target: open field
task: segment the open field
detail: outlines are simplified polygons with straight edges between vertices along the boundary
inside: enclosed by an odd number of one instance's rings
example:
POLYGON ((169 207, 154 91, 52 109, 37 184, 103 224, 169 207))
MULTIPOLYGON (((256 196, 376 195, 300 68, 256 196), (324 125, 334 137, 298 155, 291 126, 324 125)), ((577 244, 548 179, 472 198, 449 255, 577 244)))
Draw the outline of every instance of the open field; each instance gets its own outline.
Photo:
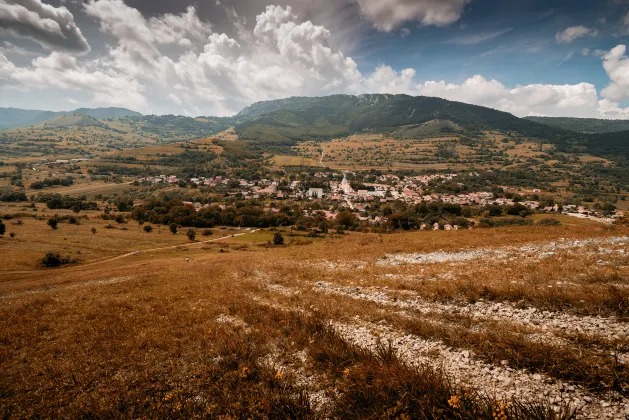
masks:
MULTIPOLYGON (((3 417, 201 417, 220 418, 495 418, 568 418, 574 409, 578 418, 623 418, 629 411, 629 264, 629 229, 582 221, 555 227, 528 227, 386 234, 353 234, 280 247, 259 246, 271 232, 233 231, 242 236, 191 247, 184 235, 173 235, 160 228, 147 235, 133 222, 126 231, 101 229, 91 238, 90 227, 101 222, 90 220, 79 226, 61 225, 58 232, 36 236, 40 223, 26 219, 16 238, 1 238, 3 256, 21 239, 35 242, 34 249, 56 244, 68 252, 84 248, 85 263, 55 270, 25 269, 18 273, 0 273, 0 411, 3 417), (124 255, 129 250, 153 249, 171 245, 176 247, 124 255)), ((217 238, 225 232, 214 228, 217 238)))

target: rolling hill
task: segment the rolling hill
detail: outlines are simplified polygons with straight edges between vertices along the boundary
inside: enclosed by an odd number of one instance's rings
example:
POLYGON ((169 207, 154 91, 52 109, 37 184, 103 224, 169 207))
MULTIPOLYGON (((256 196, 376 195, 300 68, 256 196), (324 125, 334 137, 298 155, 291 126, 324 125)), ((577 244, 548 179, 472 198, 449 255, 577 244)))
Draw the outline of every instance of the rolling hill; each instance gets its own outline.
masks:
POLYGON ((98 119, 119 118, 129 116, 142 116, 142 114, 123 108, 82 108, 72 111, 66 111, 59 112, 36 110, 30 110, 14 108, 0 108, 0 129, 7 129, 35 125, 57 117, 79 114, 98 119))

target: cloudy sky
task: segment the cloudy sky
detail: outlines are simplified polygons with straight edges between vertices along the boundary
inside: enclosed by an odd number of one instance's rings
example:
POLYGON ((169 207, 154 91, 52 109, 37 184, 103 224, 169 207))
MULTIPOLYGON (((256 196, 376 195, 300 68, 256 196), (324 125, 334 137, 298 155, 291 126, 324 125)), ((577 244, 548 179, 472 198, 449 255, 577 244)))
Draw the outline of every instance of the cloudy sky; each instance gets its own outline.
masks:
POLYGON ((629 118, 629 61, 625 47, 629 42, 629 0, 337 0, 104 0, 0 0, 0 106, 33 109, 70 110, 79 107, 122 106, 148 114, 231 115, 252 102, 291 96, 311 96, 338 93, 400 93, 434 96, 497 108, 520 116, 535 115, 617 118, 629 118))

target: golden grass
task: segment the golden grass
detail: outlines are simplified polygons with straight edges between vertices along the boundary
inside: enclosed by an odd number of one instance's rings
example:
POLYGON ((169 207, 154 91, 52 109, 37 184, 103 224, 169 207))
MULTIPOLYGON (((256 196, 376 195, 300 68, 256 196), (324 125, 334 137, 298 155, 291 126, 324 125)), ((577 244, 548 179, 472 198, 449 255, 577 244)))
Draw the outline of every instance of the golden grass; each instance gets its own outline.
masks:
MULTIPOLYGON (((58 269, 31 272, 27 263, 23 273, 0 273, 0 390, 0 412, 3 417, 113 417, 308 418, 327 417, 372 418, 415 416, 459 418, 491 418, 499 402, 470 390, 458 388, 437 370, 411 368, 385 346, 378 355, 352 345, 327 326, 327 321, 353 322, 356 318, 375 323, 384 319, 392 328, 427 339, 443 340, 455 348, 471 348, 482 361, 499 364, 504 358, 513 366, 579 385, 606 383, 614 373, 610 349, 618 349, 619 343, 588 336, 574 336, 574 345, 539 344, 526 338, 537 329, 503 322, 473 320, 465 316, 415 313, 342 296, 319 293, 313 284, 322 280, 345 286, 380 287, 399 299, 409 299, 409 293, 427 300, 463 304, 470 299, 524 300, 530 305, 577 313, 598 311, 612 301, 607 281, 623 282, 628 269, 619 258, 606 258, 610 265, 598 265, 580 255, 551 257, 538 263, 521 261, 386 267, 373 263, 388 253, 430 252, 520 245, 570 239, 628 235, 629 228, 604 229, 593 223, 541 228, 525 227, 449 232, 420 232, 385 235, 351 233, 302 246, 268 247, 253 246, 269 232, 235 238, 222 242, 194 246, 182 235, 172 235, 164 227, 146 235, 137 224, 130 223, 127 231, 101 229, 102 220, 89 220, 80 226, 61 225, 57 233, 35 220, 25 218, 16 239, 0 239, 3 255, 19 255, 50 247, 69 253, 82 249, 84 264, 58 269), (98 262, 101 258, 131 250, 172 244, 180 247, 98 262), (583 287, 551 292, 546 286, 560 280, 575 281, 583 287), (383 274, 423 276, 427 281, 383 277, 383 274), (463 410, 448 403, 454 394, 461 399, 463 410), (316 401, 322 397, 327 410, 315 411, 316 401), (511 279, 524 283, 520 289, 510 286, 511 279), (97 234, 91 237, 90 227, 97 226, 97 234), (450 272, 454 276, 429 279, 450 272)), ((509 418, 568 418, 568 414, 555 415, 549 405, 521 406, 515 401, 509 418)), ((617 381, 592 390, 623 389, 625 370, 615 370, 617 381)), ((572 336, 557 334, 564 341, 572 336)), ((215 236, 226 234, 215 228, 215 236)))

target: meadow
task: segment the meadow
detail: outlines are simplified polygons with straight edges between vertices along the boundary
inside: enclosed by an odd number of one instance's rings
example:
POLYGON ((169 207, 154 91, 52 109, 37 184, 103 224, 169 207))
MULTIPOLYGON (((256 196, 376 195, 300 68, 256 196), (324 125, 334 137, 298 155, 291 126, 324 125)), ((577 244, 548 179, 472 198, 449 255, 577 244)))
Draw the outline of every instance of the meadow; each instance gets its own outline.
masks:
POLYGON ((629 229, 580 220, 554 227, 523 227, 386 234, 349 233, 311 241, 291 237, 290 229, 283 229, 285 246, 269 246, 274 231, 215 230, 213 238, 227 235, 227 239, 198 245, 183 236, 158 229, 147 235, 132 221, 126 229, 104 230, 101 221, 90 219, 78 226, 60 225, 58 233, 27 218, 15 238, 0 238, 4 256, 20 237, 37 238, 31 250, 62 246, 65 253, 81 249, 85 260, 61 269, 44 269, 21 262, 6 262, 0 275, 0 412, 3 417, 73 417, 348 418, 514 418, 518 419, 623 418, 629 411, 629 304, 629 229))

